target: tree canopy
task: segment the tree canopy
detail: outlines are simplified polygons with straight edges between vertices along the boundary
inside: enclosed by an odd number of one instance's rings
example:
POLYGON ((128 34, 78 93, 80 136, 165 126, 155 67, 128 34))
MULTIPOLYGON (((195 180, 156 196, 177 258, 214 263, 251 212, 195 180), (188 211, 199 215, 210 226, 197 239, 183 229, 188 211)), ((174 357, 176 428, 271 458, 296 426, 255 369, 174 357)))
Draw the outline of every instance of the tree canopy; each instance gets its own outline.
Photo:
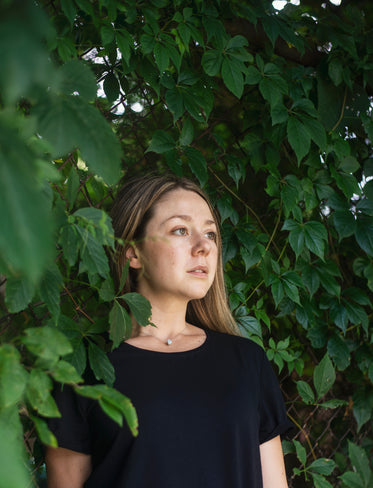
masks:
POLYGON ((53 383, 70 383, 80 394, 96 398, 106 413, 119 423, 127 422, 136 436, 138 419, 130 400, 113 390, 114 372, 104 354, 130 334, 130 312, 144 326, 152 315, 148 302, 139 294, 117 295, 109 272, 108 255, 114 248, 113 230, 107 212, 122 181, 136 174, 169 172, 194 178, 205 189, 220 212, 225 272, 230 306, 243 334, 262 345, 280 376, 291 419, 299 427, 294 440, 284 442, 290 487, 372 487, 373 413, 373 151, 372 97, 373 93, 373 4, 365 1, 342 0, 340 4, 302 0, 276 11, 270 0, 149 0, 44 0, 3 0, 0 9, 0 290, 1 294, 0 395, 0 484, 9 488, 41 484, 43 459, 41 444, 57 445, 45 419, 60 415, 51 393, 53 383), (102 384, 91 388, 81 382, 87 364, 102 384))

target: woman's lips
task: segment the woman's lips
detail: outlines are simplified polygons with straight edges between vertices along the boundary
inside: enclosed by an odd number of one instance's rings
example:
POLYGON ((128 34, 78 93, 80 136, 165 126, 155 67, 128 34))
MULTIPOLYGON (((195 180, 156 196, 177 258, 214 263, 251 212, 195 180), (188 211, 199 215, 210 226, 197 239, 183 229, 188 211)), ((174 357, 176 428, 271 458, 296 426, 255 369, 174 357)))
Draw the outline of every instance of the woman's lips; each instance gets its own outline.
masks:
POLYGON ((197 266, 188 271, 188 274, 192 274, 193 276, 202 277, 206 277, 208 274, 208 268, 205 266, 197 266))

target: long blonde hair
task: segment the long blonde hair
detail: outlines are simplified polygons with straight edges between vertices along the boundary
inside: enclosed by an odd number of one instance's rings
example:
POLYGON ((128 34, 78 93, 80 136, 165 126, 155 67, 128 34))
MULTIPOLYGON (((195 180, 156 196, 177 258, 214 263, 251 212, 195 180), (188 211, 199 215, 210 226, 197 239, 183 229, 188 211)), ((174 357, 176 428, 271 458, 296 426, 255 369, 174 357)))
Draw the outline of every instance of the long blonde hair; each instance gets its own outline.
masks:
POLYGON ((217 236, 218 258, 215 279, 204 298, 191 300, 187 307, 186 320, 194 325, 232 334, 239 334, 239 330, 235 322, 228 305, 224 281, 222 255, 222 242, 218 224, 219 220, 217 215, 209 200, 200 187, 189 179, 170 176, 151 175, 139 177, 129 180, 120 188, 113 205, 111 215, 116 239, 117 237, 116 251, 111 260, 112 273, 117 290, 123 293, 133 292, 137 291, 136 270, 130 268, 122 290, 119 290, 122 272, 126 263, 126 251, 130 246, 134 246, 146 237, 146 226, 153 215, 155 205, 161 197, 167 193, 180 188, 197 193, 206 201, 217 225, 217 236))

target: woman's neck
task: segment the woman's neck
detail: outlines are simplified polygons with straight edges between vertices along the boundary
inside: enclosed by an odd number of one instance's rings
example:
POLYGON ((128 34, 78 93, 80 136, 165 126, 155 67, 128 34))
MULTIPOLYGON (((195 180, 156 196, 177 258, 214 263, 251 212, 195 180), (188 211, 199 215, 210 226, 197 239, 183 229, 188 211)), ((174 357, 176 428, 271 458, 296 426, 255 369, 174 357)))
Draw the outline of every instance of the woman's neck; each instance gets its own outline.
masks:
POLYGON ((164 304, 160 306, 152 304, 152 312, 151 321, 156 327, 149 325, 145 327, 141 327, 139 331, 140 335, 150 334, 161 339, 172 337, 181 332, 186 327, 186 305, 177 307, 174 303, 173 306, 168 306, 164 304))

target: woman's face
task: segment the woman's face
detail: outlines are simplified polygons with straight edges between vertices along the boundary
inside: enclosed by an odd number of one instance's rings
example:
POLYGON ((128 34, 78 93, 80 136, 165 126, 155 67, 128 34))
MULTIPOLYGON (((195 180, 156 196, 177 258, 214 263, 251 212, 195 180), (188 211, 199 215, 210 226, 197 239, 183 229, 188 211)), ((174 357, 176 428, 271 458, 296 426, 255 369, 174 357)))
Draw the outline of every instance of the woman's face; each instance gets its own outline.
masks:
POLYGON ((164 195, 156 204, 154 208, 154 214, 147 224, 145 238, 139 247, 139 254, 130 260, 130 266, 144 269, 139 272, 138 285, 138 291, 148 298, 152 305, 164 303, 186 303, 192 299, 203 298, 212 284, 216 273, 218 251, 216 241, 216 224, 209 208, 205 200, 195 192, 182 189, 176 189, 164 195))

